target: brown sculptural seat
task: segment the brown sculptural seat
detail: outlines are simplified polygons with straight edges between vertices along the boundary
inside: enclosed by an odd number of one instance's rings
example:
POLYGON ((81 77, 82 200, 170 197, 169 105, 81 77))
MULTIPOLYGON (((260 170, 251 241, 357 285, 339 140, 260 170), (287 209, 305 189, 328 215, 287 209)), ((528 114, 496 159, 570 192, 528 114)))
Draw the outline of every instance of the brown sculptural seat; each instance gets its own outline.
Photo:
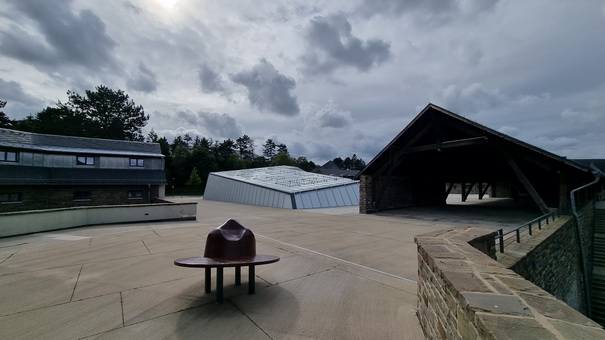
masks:
POLYGON ((255 237, 251 230, 244 227, 236 220, 230 219, 221 226, 212 230, 207 236, 204 257, 213 258, 227 258, 252 257, 256 255, 256 242, 255 237))
POLYGON ((216 286, 217 292, 217 301, 221 302, 223 298, 223 268, 228 267, 235 267, 235 280, 236 285, 241 285, 241 266, 248 266, 249 276, 249 294, 255 294, 255 266, 272 263, 279 261, 279 257, 271 255, 260 255, 256 254, 256 240, 252 231, 244 227, 237 220, 230 219, 221 226, 212 230, 208 235, 206 241, 206 245, 203 257, 193 257, 181 258, 174 261, 174 265, 188 267, 205 268, 205 293, 211 293, 211 268, 217 268, 217 274, 216 286))

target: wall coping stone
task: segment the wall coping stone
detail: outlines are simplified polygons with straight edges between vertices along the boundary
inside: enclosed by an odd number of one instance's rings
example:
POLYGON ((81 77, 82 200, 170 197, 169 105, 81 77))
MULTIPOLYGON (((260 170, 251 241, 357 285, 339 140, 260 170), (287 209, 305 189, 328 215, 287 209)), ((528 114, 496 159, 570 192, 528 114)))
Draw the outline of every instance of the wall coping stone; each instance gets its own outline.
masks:
POLYGON ((418 246, 419 269, 418 294, 418 317, 427 338, 434 339, 454 338, 458 339, 475 338, 498 339, 524 338, 529 339, 605 339, 605 330, 598 324, 514 272, 495 260, 495 238, 497 232, 490 229, 474 227, 458 227, 431 232, 416 236, 415 241, 418 246))

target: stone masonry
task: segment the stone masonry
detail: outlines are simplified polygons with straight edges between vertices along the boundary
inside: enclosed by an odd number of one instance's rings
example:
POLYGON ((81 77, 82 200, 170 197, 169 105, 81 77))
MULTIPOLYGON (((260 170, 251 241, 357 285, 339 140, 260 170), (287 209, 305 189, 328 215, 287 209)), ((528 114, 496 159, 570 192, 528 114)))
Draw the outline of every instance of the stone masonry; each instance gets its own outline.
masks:
POLYGON ((495 231, 488 229, 472 227, 448 229, 416 236, 415 241, 418 246, 418 317, 426 337, 430 339, 605 339, 605 334, 603 328, 577 311, 495 260, 495 231))
POLYGON ((583 279, 581 258, 573 219, 569 216, 563 216, 548 225, 543 225, 541 230, 534 230, 533 236, 525 235, 519 243, 513 243, 507 247, 504 254, 498 254, 498 261, 515 272, 527 279, 580 312, 586 315, 585 293, 583 279))

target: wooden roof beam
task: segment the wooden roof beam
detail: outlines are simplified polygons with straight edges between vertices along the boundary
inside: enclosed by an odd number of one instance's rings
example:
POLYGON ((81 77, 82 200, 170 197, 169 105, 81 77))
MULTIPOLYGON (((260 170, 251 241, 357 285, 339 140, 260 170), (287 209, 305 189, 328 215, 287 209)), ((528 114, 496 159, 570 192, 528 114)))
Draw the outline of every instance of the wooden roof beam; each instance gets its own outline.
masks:
POLYGON ((484 136, 480 137, 477 137, 465 139, 455 140, 438 143, 412 147, 403 148, 399 150, 397 150, 396 157, 405 154, 416 153, 430 151, 440 151, 444 149, 477 145, 484 144, 488 142, 488 138, 484 136))
POLYGON ((533 186, 529 180, 524 174, 512 157, 505 151, 502 148, 501 151, 508 163, 519 180, 528 192, 534 201, 538 206, 542 212, 545 214, 550 212, 550 210, 545 203, 533 186))

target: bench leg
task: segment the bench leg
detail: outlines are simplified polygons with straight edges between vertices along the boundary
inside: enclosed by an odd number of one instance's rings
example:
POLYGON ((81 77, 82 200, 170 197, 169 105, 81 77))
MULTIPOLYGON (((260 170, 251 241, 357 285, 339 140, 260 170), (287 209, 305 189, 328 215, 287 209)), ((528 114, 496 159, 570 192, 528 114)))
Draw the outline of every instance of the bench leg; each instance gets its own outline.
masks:
POLYGON ((235 269, 235 285, 241 285, 241 268, 240 266, 236 266, 235 269))
POLYGON ((211 268, 205 268, 205 293, 211 293, 211 268))
POLYGON ((255 266, 249 266, 249 293, 250 295, 255 294, 255 266))
POLYGON ((217 271, 216 286, 217 298, 217 302, 219 302, 219 303, 223 301, 223 268, 218 266, 217 271))

